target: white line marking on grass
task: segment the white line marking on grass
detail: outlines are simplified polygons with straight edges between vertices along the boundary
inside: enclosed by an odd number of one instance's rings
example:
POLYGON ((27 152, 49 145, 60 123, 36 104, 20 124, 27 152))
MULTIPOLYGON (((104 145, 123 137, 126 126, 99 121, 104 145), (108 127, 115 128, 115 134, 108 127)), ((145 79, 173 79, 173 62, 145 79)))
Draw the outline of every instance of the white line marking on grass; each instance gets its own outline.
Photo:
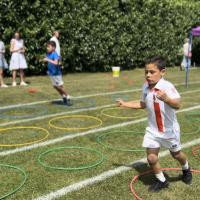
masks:
MULTIPOLYGON (((115 104, 109 104, 107 105, 102 106, 87 108, 85 108, 74 110, 69 111, 65 112, 56 113, 47 115, 44 115, 28 119, 25 119, 14 121, 2 123, 1 122, 0 127, 3 126, 12 125, 22 123, 34 121, 39 120, 45 119, 58 116, 62 115, 71 114, 87 111, 91 111, 105 108, 117 105, 115 104)), ((194 90, 190 91, 186 91, 179 94, 185 94, 192 93, 200 91, 200 90, 194 90)))
MULTIPOLYGON (((126 90, 111 92, 100 93, 94 94, 90 94, 81 96, 73 97, 71 98, 74 99, 79 99, 92 97, 103 96, 111 95, 116 94, 120 94, 134 92, 141 91, 141 88, 136 88, 138 89, 126 90)), ((0 110, 12 108, 16 108, 24 106, 29 106, 33 105, 42 104, 49 103, 53 101, 57 101, 61 99, 52 99, 54 100, 50 100, 38 101, 29 103, 19 104, 4 106, 0 107, 0 110)))
MULTIPOLYGON (((41 147, 49 145, 52 145, 57 143, 62 142, 66 140, 73 139, 77 137, 80 137, 88 135, 94 133, 105 131, 116 128, 123 127, 129 125, 131 125, 146 121, 148 117, 144 117, 146 118, 143 118, 127 122, 117 124, 104 127, 96 129, 94 129, 84 132, 77 133, 75 134, 71 134, 60 137, 43 142, 27 146, 21 147, 15 149, 3 151, 0 152, 0 156, 2 156, 14 154, 20 152, 26 151, 41 147)), ((196 106, 195 106, 188 108, 187 108, 177 111, 177 113, 185 112, 193 110, 198 109, 200 108, 200 105, 196 106)))
POLYGON ((189 91, 186 91, 179 94, 188 94, 196 92, 199 92, 200 90, 193 90, 189 91))
MULTIPOLYGON (((114 169, 106 171, 98 175, 84 180, 68 186, 62 188, 55 191, 50 192, 50 193, 39 197, 34 199, 35 200, 50 200, 54 199, 67 195, 67 194, 81 189, 88 186, 93 185, 102 181, 104 181, 107 179, 120 174, 127 171, 131 170, 134 165, 136 165, 141 162, 147 163, 146 157, 139 160, 137 160, 125 166, 118 167, 114 169)), ((187 148, 200 143, 200 138, 199 138, 186 143, 182 145, 182 149, 187 148)), ((160 152, 159 157, 164 157, 168 155, 169 155, 169 151, 167 150, 160 152)))
POLYGON ((71 114, 87 111, 91 111, 105 108, 117 105, 115 104, 107 104, 109 105, 97 106, 99 107, 84 108, 76 110, 69 111, 65 112, 61 112, 47 115, 40 116, 28 119, 26 119, 14 121, 2 123, 1 122, 0 126, 4 126, 16 124, 28 122, 39 120, 45 119, 58 116, 62 115, 71 114))
MULTIPOLYGON (((99 93, 95 94, 91 94, 80 96, 74 97, 71 99, 79 99, 93 97, 101 96, 105 96, 114 94, 127 93, 139 91, 141 91, 141 88, 135 88, 137 89, 127 90, 111 92, 99 93)), ((33 105, 49 103, 50 102, 59 100, 61 99, 52 99, 54 100, 49 100, 39 101, 28 103, 21 104, 17 104, 5 106, 0 107, 0 110, 4 109, 15 108, 21 107, 24 106, 29 106, 33 105)), ((186 83, 176 83, 178 84, 173 84, 176 86, 184 85, 186 83)), ((200 83, 199 81, 195 82, 190 82, 190 84, 196 84, 200 83)))

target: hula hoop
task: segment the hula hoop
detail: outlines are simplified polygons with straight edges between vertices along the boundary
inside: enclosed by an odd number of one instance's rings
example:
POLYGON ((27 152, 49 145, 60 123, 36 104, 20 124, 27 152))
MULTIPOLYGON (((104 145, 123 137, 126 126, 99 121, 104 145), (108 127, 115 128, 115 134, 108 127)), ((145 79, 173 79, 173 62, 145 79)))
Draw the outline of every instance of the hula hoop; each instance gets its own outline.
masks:
POLYGON ((20 184, 20 185, 15 188, 10 192, 7 193, 0 197, 0 199, 3 199, 15 193, 19 190, 21 189, 21 188, 25 183, 27 179, 27 174, 26 176, 25 170, 24 172, 21 168, 14 166, 6 164, 0 164, 0 167, 10 168, 15 170, 19 172, 20 172, 20 173, 23 177, 23 179, 20 184))
MULTIPOLYGON (((93 99, 84 99, 86 100, 82 99, 72 99, 72 102, 75 103, 71 106, 69 107, 72 109, 76 109, 89 108, 96 107, 96 101, 93 99), (81 102, 85 103, 85 102, 89 105, 81 106, 82 105, 78 106, 77 104, 83 103, 81 102)), ((51 103, 54 105, 59 106, 63 108, 64 105, 62 100, 58 101, 60 100, 56 101, 52 101, 51 103)))
POLYGON ((193 112, 185 114, 187 119, 190 121, 195 121, 200 122, 200 116, 200 112, 193 112), (195 117, 196 115, 197 117, 195 117), (198 116, 199 116, 199 117, 198 117, 198 116))
POLYGON ((57 117, 50 120, 49 122, 49 126, 56 129, 63 130, 84 130, 96 128, 102 125, 103 123, 101 119, 93 116, 85 115, 67 115, 65 116, 57 117), (60 119, 64 119, 67 118, 77 118, 92 119, 97 121, 98 123, 98 124, 86 127, 78 127, 80 128, 74 127, 62 127, 54 125, 53 122, 60 119))
MULTIPOLYGON (((0 116, 3 118, 15 119, 26 118, 31 118, 35 117, 48 113, 48 111, 47 107, 41 106, 28 106, 30 107, 24 106, 26 107, 19 107, 11 108, 1 109, 0 112, 0 116), (36 114, 23 115, 11 114, 4 114, 5 112, 10 111, 14 109, 24 109, 22 108, 31 109, 38 109, 36 110, 40 112, 36 114)), ((30 109, 29 111, 26 112, 28 113, 32 113, 30 109)))
POLYGON ((44 167, 50 169, 60 170, 71 171, 76 171, 80 170, 89 169, 97 166, 101 164, 105 159, 104 155, 100 152, 94 149, 90 148, 83 147, 77 146, 68 146, 64 147, 59 147, 48 150, 40 154, 38 158, 38 162, 44 167), (84 165, 77 167, 59 167, 51 166, 47 164, 43 161, 42 162, 42 157, 52 152, 56 152, 63 149, 71 149, 86 150, 84 151, 90 152, 99 156, 100 158, 92 164, 84 165))
POLYGON ((6 128, 0 129, 0 133, 6 131, 11 130, 26 129, 31 129, 40 130, 46 133, 44 137, 40 139, 28 142, 16 144, 0 144, 0 147, 14 147, 21 146, 30 145, 36 143, 38 143, 44 140, 49 136, 49 132, 45 129, 40 127, 28 126, 20 126, 18 127, 6 128))
MULTIPOLYGON (((135 190, 133 186, 137 181, 140 176, 143 176, 149 174, 153 172, 154 171, 150 170, 148 171, 147 171, 143 173, 142 173, 139 175, 133 177, 132 181, 131 181, 129 186, 131 191, 131 192, 136 199, 139 200, 145 200, 140 197, 139 196, 135 190)), ((161 168, 162 171, 182 171, 182 169, 178 168, 161 168)), ((191 170, 192 173, 196 174, 200 174, 200 170, 191 170)))
POLYGON ((110 145, 108 145, 102 141, 107 137, 105 136, 111 135, 117 133, 128 133, 132 134, 131 133, 135 135, 135 134, 140 133, 142 132, 137 132, 135 133, 131 131, 111 131, 107 133, 102 135, 97 136, 97 143, 98 143, 103 146, 109 149, 118 151, 129 152, 141 152, 145 151, 144 148, 126 149, 127 148, 117 147, 113 147, 110 145))
POLYGON ((133 119, 141 117, 143 114, 144 113, 138 113, 140 114, 135 116, 129 117, 117 116, 104 113, 106 112, 104 111, 117 110, 122 110, 125 108, 117 107, 111 107, 113 108, 108 108, 104 109, 101 111, 101 115, 103 115, 107 117, 119 119, 133 119))

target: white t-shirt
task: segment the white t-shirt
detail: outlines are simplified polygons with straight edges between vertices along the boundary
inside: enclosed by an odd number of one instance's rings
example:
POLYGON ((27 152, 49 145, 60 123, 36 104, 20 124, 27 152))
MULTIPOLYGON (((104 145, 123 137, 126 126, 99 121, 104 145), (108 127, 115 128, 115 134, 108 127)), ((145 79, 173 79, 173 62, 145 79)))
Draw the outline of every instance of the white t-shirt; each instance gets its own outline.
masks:
POLYGON ((53 36, 50 40, 50 41, 54 41, 56 44, 56 49, 55 50, 58 55, 61 56, 61 52, 60 45, 59 41, 57 37, 53 36))
POLYGON ((152 133, 155 137, 168 138, 174 134, 174 131, 179 132, 180 130, 175 111, 175 109, 171 107, 167 104, 156 97, 156 94, 158 90, 162 90, 166 92, 167 96, 168 96, 173 99, 177 99, 181 97, 180 96, 173 84, 163 79, 160 79, 158 83, 156 85, 152 90, 150 90, 147 82, 143 86, 143 91, 141 99, 141 101, 145 103, 146 104, 146 108, 148 112, 148 125, 147 130, 152 133))
POLYGON ((191 50, 190 45, 187 41, 183 46, 183 52, 184 56, 188 56, 188 55, 191 50))
POLYGON ((0 51, 5 51, 5 46, 3 42, 4 41, 0 41, 0 51))

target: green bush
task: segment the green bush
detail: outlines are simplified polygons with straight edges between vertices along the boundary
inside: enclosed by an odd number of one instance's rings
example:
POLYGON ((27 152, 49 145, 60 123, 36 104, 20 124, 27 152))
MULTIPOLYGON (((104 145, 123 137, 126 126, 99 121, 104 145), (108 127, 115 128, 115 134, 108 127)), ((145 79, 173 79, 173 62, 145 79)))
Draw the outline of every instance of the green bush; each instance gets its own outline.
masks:
POLYGON ((46 49, 45 45, 51 36, 53 30, 61 30, 61 42, 64 67, 64 71, 102 71, 109 70, 112 65, 120 65, 125 69, 129 69, 138 66, 143 66, 145 58, 157 54, 161 54, 167 57, 170 65, 175 65, 178 61, 178 53, 183 44, 183 40, 187 35, 192 26, 196 26, 199 21, 198 10, 200 3, 196 2, 181 1, 153 0, 61 0, 57 1, 49 0, 2 0, 0 3, 0 21, 1 25, 0 30, 3 34, 3 39, 9 50, 9 43, 14 31, 19 30, 22 34, 26 44, 27 50, 26 56, 29 64, 29 72, 32 74, 40 74, 46 72, 46 65, 40 61, 44 56, 46 49))

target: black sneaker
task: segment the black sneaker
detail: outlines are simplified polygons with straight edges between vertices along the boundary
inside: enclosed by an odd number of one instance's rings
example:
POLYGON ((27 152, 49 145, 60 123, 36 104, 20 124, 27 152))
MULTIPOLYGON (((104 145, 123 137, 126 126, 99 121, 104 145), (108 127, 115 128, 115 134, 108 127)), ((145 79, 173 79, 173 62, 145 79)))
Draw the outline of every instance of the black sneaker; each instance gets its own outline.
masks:
POLYGON ((184 183, 190 185, 192 182, 192 173, 190 169, 190 168, 187 170, 182 170, 183 173, 182 180, 184 183))
POLYGON ((70 106, 74 105, 71 103, 71 100, 66 98, 63 98, 63 101, 64 105, 70 106))
POLYGON ((169 184, 169 183, 166 179, 165 182, 161 182, 161 181, 157 179, 157 180, 154 184, 149 187, 149 191, 152 192, 158 192, 163 189, 166 188, 168 188, 169 184))
POLYGON ((67 98, 65 97, 63 97, 63 102, 66 106, 67 102, 67 98))

